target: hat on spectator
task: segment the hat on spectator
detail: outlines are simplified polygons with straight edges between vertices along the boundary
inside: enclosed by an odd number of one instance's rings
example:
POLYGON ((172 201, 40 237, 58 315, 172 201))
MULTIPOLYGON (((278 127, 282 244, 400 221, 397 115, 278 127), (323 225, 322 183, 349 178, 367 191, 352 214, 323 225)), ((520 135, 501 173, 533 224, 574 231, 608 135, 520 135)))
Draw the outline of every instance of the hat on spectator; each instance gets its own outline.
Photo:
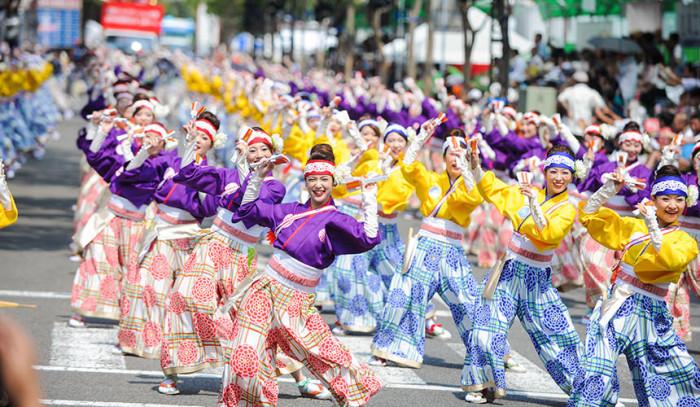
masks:
POLYGON ((587 83, 589 80, 588 74, 586 72, 582 71, 576 71, 572 76, 572 77, 576 82, 583 83, 587 83))

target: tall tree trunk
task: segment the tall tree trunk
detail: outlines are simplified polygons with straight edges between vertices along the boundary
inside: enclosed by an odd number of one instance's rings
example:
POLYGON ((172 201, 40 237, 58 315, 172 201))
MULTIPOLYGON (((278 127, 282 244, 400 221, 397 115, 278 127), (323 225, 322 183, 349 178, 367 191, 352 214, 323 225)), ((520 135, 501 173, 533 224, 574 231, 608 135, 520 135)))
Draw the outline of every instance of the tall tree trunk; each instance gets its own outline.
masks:
POLYGON ((501 85, 501 96, 506 96, 509 85, 510 50, 508 27, 508 15, 506 8, 505 0, 495 0, 494 5, 501 32, 502 44, 502 56, 499 68, 499 81, 501 85))
POLYGON ((414 49, 414 32, 416 28, 420 11, 422 7, 422 0, 414 0, 413 5, 409 12, 408 29, 406 45, 407 59, 407 67, 406 76, 412 78, 416 79, 416 65, 414 49))
POLYGON ((423 90, 425 94, 430 94, 432 90, 433 53, 434 43, 434 27, 432 11, 433 5, 433 0, 427 0, 426 18, 428 26, 428 34, 426 48, 425 65, 423 75, 423 90))
POLYGON ((318 48, 316 52, 316 65, 317 69, 323 69, 325 64, 326 48, 325 39, 327 35, 327 31, 330 23, 330 19, 324 18, 321 22, 320 27, 320 31, 324 39, 325 40, 320 41, 323 43, 318 48))
POLYGON ((390 66, 390 62, 386 60, 383 50, 384 43, 383 40, 383 34, 381 28, 381 16, 390 10, 392 6, 385 6, 375 9, 372 15, 371 21, 376 51, 376 61, 375 65, 378 69, 378 73, 383 83, 386 83, 388 76, 388 70, 390 66))
POLYGON ((464 62, 462 68, 465 92, 462 93, 464 98, 466 95, 466 89, 468 88, 471 77, 471 71, 472 65, 471 60, 471 56, 473 44, 473 40, 475 36, 475 32, 473 30, 469 21, 468 14, 471 3, 470 1, 460 1, 459 7, 462 24, 464 39, 464 62))
POLYGON ((290 53, 289 55, 292 62, 295 60, 295 48, 296 18, 296 12, 297 0, 292 0, 292 7, 290 15, 291 15, 290 30, 291 38, 290 45, 290 53))
POLYGON ((354 0, 350 0, 346 8, 346 20, 345 24, 346 32, 345 39, 344 74, 346 82, 348 82, 352 79, 354 67, 355 41, 355 15, 356 9, 354 0))

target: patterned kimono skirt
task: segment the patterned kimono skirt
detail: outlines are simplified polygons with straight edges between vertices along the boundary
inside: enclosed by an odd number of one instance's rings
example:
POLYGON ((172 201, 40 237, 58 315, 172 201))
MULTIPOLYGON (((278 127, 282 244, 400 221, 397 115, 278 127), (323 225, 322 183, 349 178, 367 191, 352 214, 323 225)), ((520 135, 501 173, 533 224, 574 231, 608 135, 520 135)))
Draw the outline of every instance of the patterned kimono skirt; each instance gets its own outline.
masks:
POLYGON ((89 219, 99 208, 101 203, 106 202, 105 198, 110 195, 108 184, 92 169, 88 169, 82 180, 79 195, 77 199, 73 225, 75 234, 83 228, 89 219))
POLYGON ((401 266, 403 259, 404 245, 400 236, 396 220, 397 216, 389 217, 380 215, 379 231, 382 241, 367 253, 352 256, 352 267, 353 273, 340 275, 337 279, 336 306, 336 317, 345 331, 364 333, 374 331, 378 321, 383 314, 386 291, 390 284, 392 277, 401 266))
POLYGON ((584 281, 586 303, 592 310, 600 296, 607 296, 611 275, 611 271, 617 262, 615 251, 606 248, 597 242, 587 233, 581 235, 580 254, 584 269, 583 277, 584 281))
MULTIPOLYGON (((342 275, 345 283, 355 280, 353 266, 360 262, 365 263, 367 259, 353 260, 356 255, 345 255, 341 256, 337 256, 334 262, 322 275, 316 290, 316 306, 328 306, 335 305, 338 291, 338 280, 342 275)), ((338 208, 341 212, 349 215, 357 219, 361 218, 362 214, 358 201, 354 200, 342 199, 338 208)), ((349 306, 349 300, 346 295, 344 307, 349 306)))
POLYGON ((552 285, 561 292, 564 292, 583 285, 583 280, 584 268, 579 244, 581 235, 586 232, 578 222, 576 222, 571 232, 564 237, 558 248, 555 249, 551 267, 552 269, 552 285))
MULTIPOLYGON (((224 371, 222 387, 219 399, 220 407, 278 405, 278 388, 275 376, 276 364, 276 354, 280 348, 286 355, 302 362, 330 391, 339 404, 350 406, 365 405, 370 398, 380 390, 381 384, 367 365, 361 365, 343 344, 334 337, 329 328, 314 306, 315 298, 311 291, 314 287, 295 288, 268 264, 265 274, 257 277, 238 299, 235 307, 231 312, 231 317, 234 322, 234 338, 224 371)), ((294 274, 298 267, 310 268, 283 253, 279 258, 277 254, 269 261, 278 270, 284 270, 285 274, 294 274)))
POLYGON ((138 269, 138 249, 143 238, 144 226, 145 208, 133 208, 131 204, 123 198, 112 195, 108 207, 111 212, 109 222, 85 248, 82 261, 74 279, 71 298, 71 304, 73 311, 83 316, 119 320, 120 314, 119 300, 121 295, 122 277, 133 269, 138 269))
MULTIPOLYGON (((686 342, 692 340, 692 332, 690 322, 690 295, 691 291, 700 297, 700 255, 690 263, 686 272, 682 274, 680 281, 669 286, 669 293, 666 298, 671 314, 674 318, 673 323, 674 328, 677 334, 686 342)), ((684 216, 681 220, 681 225, 682 229, 694 237, 696 241, 700 241, 700 218, 688 216, 684 216)))
POLYGON ((471 217, 472 220, 467 228, 466 239, 469 245, 468 251, 477 256, 477 260, 479 267, 489 268, 494 266, 499 258, 504 254, 512 233, 512 225, 494 206, 484 203, 475 209, 471 217))
POLYGON ((165 307, 166 299, 175 280, 182 272, 185 263, 196 241, 196 233, 199 229, 197 222, 189 213, 173 208, 167 208, 168 212, 159 211, 154 226, 159 233, 152 242, 147 242, 150 246, 138 268, 132 268, 127 271, 120 304, 121 310, 118 339, 123 352, 151 359, 160 359, 160 355, 165 307), (167 230, 178 228, 192 230, 192 236, 178 239, 168 238, 167 230))
POLYGON ((617 401, 620 387, 616 367, 619 355, 624 353, 631 372, 636 397, 640 406, 695 406, 700 404, 700 370, 683 342, 673 330, 672 319, 665 300, 667 285, 646 284, 637 279, 632 267, 623 263, 616 283, 609 298, 599 300, 592 315, 587 331, 582 363, 586 373, 573 382, 573 391, 568 406, 592 405, 599 406, 614 406, 617 401))
POLYGON ((466 336, 467 348, 461 380, 464 391, 474 392, 489 388, 495 389, 496 397, 504 397, 506 392, 504 358, 510 351, 506 337, 516 315, 528 334, 545 367, 554 380, 564 392, 571 393, 573 379, 583 371, 578 361, 582 350, 582 343, 573 325, 567 309, 551 282, 549 262, 552 258, 552 252, 540 252, 524 237, 515 233, 508 249, 507 259, 503 267, 497 287, 491 299, 479 296, 474 306, 472 325, 466 336))
POLYGON ((249 230, 241 223, 232 224, 223 219, 231 219, 230 212, 221 208, 211 232, 198 238, 180 273, 176 276, 165 305, 165 314, 163 324, 163 337, 161 353, 161 367, 166 375, 185 374, 199 371, 208 367, 216 367, 224 364, 224 347, 232 338, 233 323, 227 313, 217 312, 241 281, 256 270, 257 254, 254 248, 262 230, 257 228, 249 230))
POLYGON ((464 338, 475 299, 478 293, 469 263, 462 247, 463 230, 459 225, 443 219, 428 217, 423 220, 419 234, 415 237, 417 245, 406 273, 398 272, 394 274, 387 294, 386 306, 371 346, 372 353, 379 358, 390 360, 402 366, 419 368, 423 360, 425 341, 425 315, 430 301, 436 293, 444 300, 449 307, 462 338, 464 338))

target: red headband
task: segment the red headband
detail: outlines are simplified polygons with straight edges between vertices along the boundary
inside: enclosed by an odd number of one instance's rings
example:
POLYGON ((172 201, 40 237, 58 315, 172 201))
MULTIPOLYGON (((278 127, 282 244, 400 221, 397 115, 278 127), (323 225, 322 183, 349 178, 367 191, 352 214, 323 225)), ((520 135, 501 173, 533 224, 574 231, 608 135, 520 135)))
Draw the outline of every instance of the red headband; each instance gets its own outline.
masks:
POLYGON ((326 175, 333 176, 335 171, 335 163, 325 160, 309 160, 306 165, 304 169, 304 178, 305 178, 311 175, 326 175))
POLYGON ((212 123, 205 119, 200 119, 195 121, 195 126, 196 130, 200 131, 208 136, 213 143, 217 132, 215 128, 212 123))

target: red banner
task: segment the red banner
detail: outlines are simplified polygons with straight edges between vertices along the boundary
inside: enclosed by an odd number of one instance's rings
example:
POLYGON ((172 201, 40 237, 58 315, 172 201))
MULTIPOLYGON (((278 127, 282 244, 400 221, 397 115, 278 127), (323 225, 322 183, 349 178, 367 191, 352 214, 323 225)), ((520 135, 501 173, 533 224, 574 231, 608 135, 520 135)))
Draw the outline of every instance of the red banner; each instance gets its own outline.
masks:
POLYGON ((104 29, 126 30, 150 32, 160 36, 161 28, 161 23, 164 12, 163 5, 153 5, 129 3, 110 2, 102 4, 102 10, 101 23, 104 29))

